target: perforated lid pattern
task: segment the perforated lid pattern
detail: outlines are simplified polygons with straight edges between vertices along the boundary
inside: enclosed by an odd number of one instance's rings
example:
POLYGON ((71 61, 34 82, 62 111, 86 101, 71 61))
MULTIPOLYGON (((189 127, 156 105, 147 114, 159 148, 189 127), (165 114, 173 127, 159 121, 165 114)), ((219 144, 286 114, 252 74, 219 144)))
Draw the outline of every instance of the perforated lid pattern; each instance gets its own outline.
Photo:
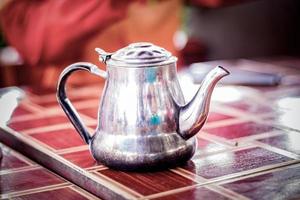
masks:
POLYGON ((174 59, 169 59, 173 57, 171 53, 162 48, 157 46, 150 43, 147 43, 143 42, 141 43, 135 43, 131 44, 128 46, 119 50, 113 54, 112 53, 111 59, 111 63, 116 63, 120 64, 122 63, 124 64, 141 65, 153 64, 164 63, 167 61, 174 62, 174 59))

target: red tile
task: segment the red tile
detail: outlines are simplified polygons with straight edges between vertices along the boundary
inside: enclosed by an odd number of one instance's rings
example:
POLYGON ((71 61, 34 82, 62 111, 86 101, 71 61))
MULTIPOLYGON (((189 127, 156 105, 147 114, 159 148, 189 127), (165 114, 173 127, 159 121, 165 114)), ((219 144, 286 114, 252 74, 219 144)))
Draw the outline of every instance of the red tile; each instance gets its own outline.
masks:
POLYGON ((237 138, 254 135, 275 130, 276 130, 276 128, 268 125, 261 124, 254 122, 244 122, 240 123, 224 126, 213 128, 211 128, 205 129, 205 131, 211 134, 215 135, 229 139, 237 138))
POLYGON ((54 93, 50 93, 43 95, 37 95, 33 98, 31 100, 32 103, 37 104, 41 106, 48 103, 57 103, 58 101, 57 102, 56 92, 52 92, 54 93))
POLYGON ((40 87, 36 86, 38 87, 31 87, 26 88, 26 91, 30 93, 34 94, 38 96, 44 95, 55 94, 56 92, 56 88, 51 88, 47 87, 49 88, 40 87))
MULTIPOLYGON (((58 106, 59 104, 57 100, 56 95, 54 95, 45 100, 34 101, 34 103, 40 106, 47 108, 55 106, 58 106)), ((70 97, 69 98, 72 103, 81 102, 79 101, 84 101, 88 100, 97 99, 96 97, 78 96, 75 96, 73 97, 74 96, 70 97)))
POLYGON ((300 155, 300 133, 298 132, 286 132, 284 134, 268 138, 266 138, 259 140, 259 141, 284 150, 295 153, 299 155, 300 155))
POLYGON ((30 170, 13 173, 5 174, 1 175, 0 178, 1 192, 2 194, 30 189, 32 189, 40 187, 63 183, 64 181, 51 173, 44 169, 37 169, 35 170, 30 170))
POLYGON ((47 99, 47 101, 33 101, 33 103, 42 107, 46 108, 55 106, 59 105, 56 99, 56 98, 54 99, 50 99, 52 100, 47 99))
POLYGON ((46 199, 53 200, 57 199, 62 200, 85 200, 90 198, 85 197, 81 194, 69 188, 62 188, 60 189, 56 189, 48 191, 41 192, 25 195, 13 198, 13 199, 18 200, 48 200, 46 199))
POLYGON ((79 112, 80 113, 84 114, 95 119, 99 118, 98 117, 98 108, 96 107, 94 108, 80 109, 79 112))
POLYGON ((69 161, 70 161, 75 164, 81 167, 82 168, 87 168, 92 167, 97 165, 97 163, 93 158, 89 150, 86 150, 82 151, 74 152, 70 153, 61 155, 63 157, 69 161))
POLYGON ((270 107, 262 105, 260 105, 257 103, 241 101, 239 102, 234 102, 225 104, 231 107, 236 108, 243 111, 256 114, 269 113, 273 111, 274 110, 270 107))
POLYGON ((56 115, 52 116, 46 116, 36 119, 26 120, 22 121, 12 122, 8 126, 17 131, 20 131, 35 128, 40 127, 53 125, 57 124, 68 123, 70 122, 66 116, 61 116, 56 115))
POLYGON ((263 200, 276 199, 300 199, 300 167, 295 168, 290 168, 279 171, 269 173, 237 181, 223 185, 224 187, 234 191, 247 197, 251 199, 259 199, 263 200))
POLYGON ((208 199, 219 200, 225 200, 230 199, 220 194, 206 188, 202 187, 200 188, 196 188, 182 192, 178 193, 172 194, 158 198, 154 198, 157 200, 159 199, 164 200, 196 200, 205 199, 210 200, 208 199))
POLYGON ((0 146, 1 149, 0 150, 2 149, 2 158, 0 158, 0 170, 4 170, 16 168, 27 166, 28 166, 28 164, 16 157, 11 153, 11 150, 3 146, 0 146))
POLYGON ((234 118, 231 116, 219 113, 214 112, 210 112, 208 117, 207 122, 211 122, 223 120, 228 119, 234 118))
POLYGON ((97 128, 97 124, 93 125, 89 125, 88 127, 92 129, 92 130, 96 130, 97 128))
POLYGON ((231 151, 216 154, 204 157, 199 157, 195 156, 192 161, 189 161, 183 168, 205 178, 213 178, 222 176, 243 171, 249 170, 268 165, 284 162, 292 159, 261 148, 250 148, 252 149, 247 149, 234 152, 229 152, 231 151))
POLYGON ((174 189, 192 185, 197 184, 192 181, 170 171, 166 171, 147 173, 142 173, 126 172, 116 171, 108 169, 109 170, 103 170, 98 173, 100 173, 107 176, 112 179, 139 193, 143 195, 148 195, 166 191, 174 189))
POLYGON ((100 98, 101 95, 105 84, 106 83, 101 80, 102 79, 98 79, 97 81, 92 84, 88 83, 86 83, 83 81, 76 84, 72 84, 72 88, 70 88, 69 93, 70 95, 68 96, 80 96, 83 92, 85 96, 86 95, 92 96, 100 98))
POLYGON ((75 129, 60 129, 60 130, 45 132, 40 133, 31 135, 31 137, 32 137, 42 142, 55 149, 62 149, 79 146, 85 145, 85 144, 78 133, 77 133, 75 129))
POLYGON ((33 113, 29 111, 28 110, 21 106, 20 106, 16 108, 13 113, 12 117, 15 117, 28 114, 29 114, 33 113))

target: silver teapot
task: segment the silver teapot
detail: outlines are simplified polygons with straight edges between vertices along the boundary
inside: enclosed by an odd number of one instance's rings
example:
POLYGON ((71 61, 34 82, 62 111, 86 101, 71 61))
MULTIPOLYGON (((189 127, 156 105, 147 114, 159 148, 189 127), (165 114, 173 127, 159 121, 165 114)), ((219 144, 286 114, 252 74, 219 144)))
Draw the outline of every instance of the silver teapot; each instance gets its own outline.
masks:
POLYGON ((95 159, 109 167, 121 170, 154 170, 177 166, 184 163, 192 157, 197 147, 197 140, 193 136, 198 133, 204 124, 208 115, 211 96, 216 83, 223 77, 230 73, 222 67, 217 67, 208 73, 202 84, 190 102, 185 102, 177 77, 176 66, 177 58, 171 55, 171 53, 162 48, 149 43, 134 43, 113 53, 108 53, 96 47, 96 51, 100 54, 99 59, 108 66, 105 72, 93 64, 84 62, 75 63, 69 66, 62 72, 59 79, 57 96, 59 103, 82 138, 90 147, 90 151, 95 159), (100 103, 98 114, 99 123, 92 137, 85 126, 66 95, 65 84, 70 74, 78 70, 86 70, 106 80, 100 103))

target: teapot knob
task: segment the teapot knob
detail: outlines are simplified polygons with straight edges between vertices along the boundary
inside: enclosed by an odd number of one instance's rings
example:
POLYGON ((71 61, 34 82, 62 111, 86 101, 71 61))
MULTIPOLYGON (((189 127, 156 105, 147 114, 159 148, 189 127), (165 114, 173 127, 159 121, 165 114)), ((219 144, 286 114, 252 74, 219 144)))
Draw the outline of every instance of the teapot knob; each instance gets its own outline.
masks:
POLYGON ((106 64, 107 60, 109 60, 113 54, 114 53, 109 53, 100 48, 95 48, 95 50, 99 55, 99 61, 105 64, 106 64))

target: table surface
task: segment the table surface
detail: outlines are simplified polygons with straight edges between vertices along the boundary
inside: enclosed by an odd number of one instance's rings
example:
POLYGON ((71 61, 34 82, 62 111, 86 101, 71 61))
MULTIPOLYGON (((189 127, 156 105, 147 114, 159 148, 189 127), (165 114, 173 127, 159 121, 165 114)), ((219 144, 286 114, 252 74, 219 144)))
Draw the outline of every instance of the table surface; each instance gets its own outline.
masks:
POLYGON ((93 199, 97 199, 97 197, 91 194, 77 186, 57 175, 21 154, 6 146, 0 143, 0 147, 2 150, 2 159, 0 165, 0 185, 1 190, 0 199, 29 199, 33 200, 48 199, 78 199, 82 200, 93 199))
MULTIPOLYGON (((7 124, 0 125, 0 141, 8 146, 2 146, 4 156, 1 162, 0 175, 0 192, 3 198, 20 196, 17 199, 28 199, 24 194, 39 195, 41 191, 33 189, 36 185, 41 188, 46 187, 49 195, 58 195, 56 186, 51 186, 57 184, 70 191, 84 193, 84 198, 96 198, 61 178, 56 178, 61 176, 103 199, 117 198, 124 199, 281 199, 300 198, 300 87, 295 83, 274 87, 221 86, 217 88, 214 94, 209 117, 203 129, 197 134, 198 148, 194 157, 183 166, 163 171, 142 173, 116 171, 108 168, 100 163, 96 163, 91 156, 88 148, 78 135, 57 103, 54 91, 48 90, 41 91, 26 87, 26 97, 18 104, 7 124), (51 184, 38 176, 30 176, 30 182, 19 183, 20 179, 9 179, 7 173, 22 173, 25 167, 24 180, 32 170, 26 165, 14 160, 10 155, 17 155, 25 163, 34 163, 29 158, 42 165, 30 164, 35 169, 44 169, 45 166, 59 175, 50 174, 60 181, 51 184), (8 149, 13 147, 20 154, 8 149), (25 185, 32 184, 33 188, 29 188, 25 185)), ((97 110, 101 88, 98 84, 89 86, 73 87, 69 88, 69 94, 70 98, 91 131, 97 126, 97 110)), ((275 72, 285 75, 293 81, 300 80, 300 59, 290 58, 277 58, 278 59, 242 60, 235 61, 237 66, 255 71, 275 72)), ((225 66, 228 62, 219 61, 221 66, 223 62, 225 66)))

